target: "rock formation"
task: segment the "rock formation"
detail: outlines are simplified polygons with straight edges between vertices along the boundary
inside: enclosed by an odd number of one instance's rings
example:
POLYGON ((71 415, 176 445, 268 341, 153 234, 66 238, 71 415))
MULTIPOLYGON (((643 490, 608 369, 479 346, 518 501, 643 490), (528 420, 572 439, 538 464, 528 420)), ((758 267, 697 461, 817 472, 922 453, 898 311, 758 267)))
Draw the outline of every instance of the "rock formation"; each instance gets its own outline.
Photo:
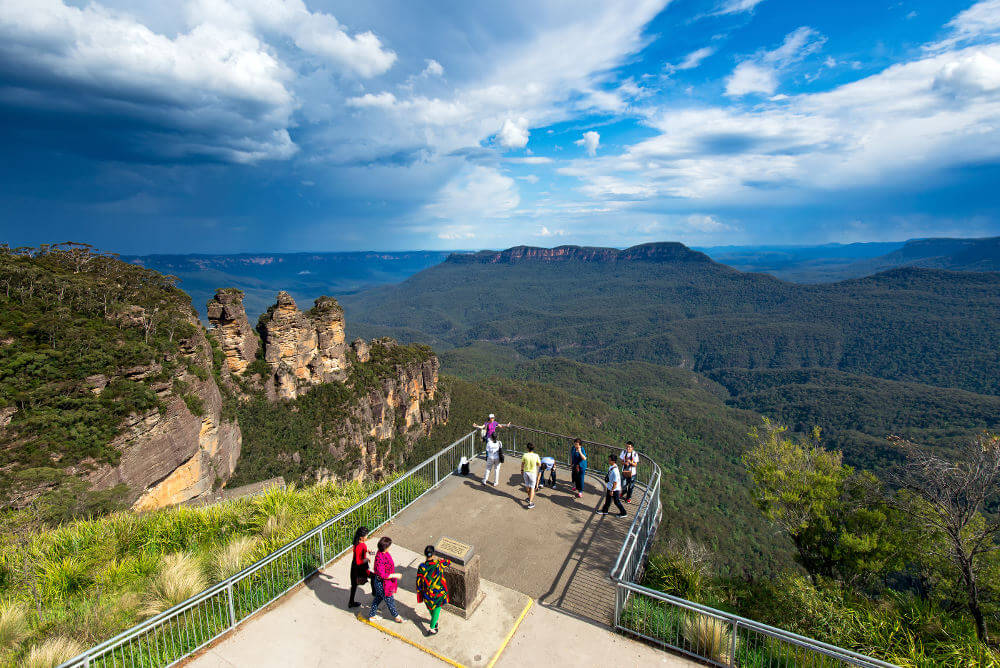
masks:
MULTIPOLYGON (((241 451, 242 437, 238 422, 223 416, 223 398, 212 375, 205 373, 204 380, 190 371, 191 366, 210 370, 213 352, 192 311, 191 320, 195 333, 191 339, 182 342, 180 353, 191 365, 181 364, 171 377, 157 383, 152 387, 166 406, 162 411, 154 409, 144 414, 132 416, 111 444, 123 454, 116 465, 100 465, 86 475, 94 489, 105 489, 124 483, 128 488, 127 500, 135 510, 147 510, 183 502, 211 492, 214 486, 225 482, 234 470, 241 451), (177 387, 184 387, 200 404, 200 415, 195 415, 182 396, 178 396, 177 387)), ((127 370, 125 374, 132 378, 155 375, 160 369, 159 364, 127 370)), ((100 393, 107 381, 103 379, 87 379, 94 392, 100 393)))
POLYGON ((341 382, 346 379, 347 365, 343 311, 334 298, 320 297, 310 311, 302 313, 291 296, 283 291, 278 294, 277 303, 264 314, 259 325, 264 345, 264 358, 274 371, 272 391, 278 398, 293 399, 306 392, 310 386, 328 382, 341 382))
MULTIPOLYGON (((348 410, 348 416, 339 432, 331 437, 328 445, 331 453, 348 462, 348 478, 360 480, 384 474, 394 458, 404 456, 419 438, 429 435, 434 426, 447 422, 450 408, 450 397, 438 395, 439 359, 431 354, 424 359, 397 366, 394 372, 383 376, 377 385, 360 394, 348 410)), ((373 346, 388 347, 397 345, 390 338, 372 341, 373 346)), ((318 471, 317 480, 329 477, 328 472, 318 471)))
POLYGON ((207 314, 225 358, 225 362, 230 372, 240 377, 249 365, 254 360, 260 345, 257 335, 249 325, 243 303, 243 292, 236 289, 220 289, 207 304, 207 314))
POLYGON ((461 264, 513 264, 527 261, 548 262, 577 261, 599 263, 609 263, 627 261, 672 262, 687 262, 712 263, 711 259, 706 255, 675 242, 660 242, 637 245, 623 250, 614 248, 574 246, 570 245, 550 248, 519 246, 500 251, 482 251, 475 253, 452 253, 445 262, 461 264))

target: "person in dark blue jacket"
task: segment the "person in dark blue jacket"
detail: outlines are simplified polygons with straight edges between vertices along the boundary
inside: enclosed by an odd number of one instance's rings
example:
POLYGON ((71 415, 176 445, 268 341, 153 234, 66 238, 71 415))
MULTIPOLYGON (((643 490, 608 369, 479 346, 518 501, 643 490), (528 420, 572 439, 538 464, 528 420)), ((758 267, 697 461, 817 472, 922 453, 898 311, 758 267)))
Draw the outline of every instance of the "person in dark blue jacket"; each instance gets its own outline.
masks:
POLYGON ((578 438, 574 440, 571 452, 571 470, 574 490, 578 498, 582 497, 587 466, 587 456, 582 444, 581 440, 578 438))

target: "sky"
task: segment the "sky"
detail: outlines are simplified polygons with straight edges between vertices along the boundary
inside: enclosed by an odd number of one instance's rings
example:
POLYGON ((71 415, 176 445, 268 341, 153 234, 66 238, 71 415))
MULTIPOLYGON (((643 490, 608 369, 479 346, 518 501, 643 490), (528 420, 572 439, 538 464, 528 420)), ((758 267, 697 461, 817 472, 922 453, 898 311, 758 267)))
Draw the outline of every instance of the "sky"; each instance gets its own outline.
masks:
POLYGON ((622 247, 650 241, 680 241, 690 245, 807 244, 1000 234, 1000 0, 952 2, 946 0, 805 2, 798 0, 509 0, 503 3, 462 1, 188 0, 154 3, 131 0, 0 0, 0 242, 14 246, 73 240, 123 253, 246 252, 501 248, 516 245, 588 244, 622 247))

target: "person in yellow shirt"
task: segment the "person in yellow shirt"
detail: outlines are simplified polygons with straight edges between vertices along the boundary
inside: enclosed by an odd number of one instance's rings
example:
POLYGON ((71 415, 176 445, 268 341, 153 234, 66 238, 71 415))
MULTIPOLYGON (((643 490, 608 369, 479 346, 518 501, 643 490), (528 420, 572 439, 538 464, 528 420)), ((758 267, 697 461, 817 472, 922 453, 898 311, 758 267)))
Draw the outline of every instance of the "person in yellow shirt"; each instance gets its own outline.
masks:
POLYGON ((532 443, 526 444, 526 452, 522 455, 521 462, 521 469, 524 483, 528 496, 528 508, 531 509, 535 507, 534 501, 538 472, 541 463, 539 457, 534 451, 534 447, 532 443))

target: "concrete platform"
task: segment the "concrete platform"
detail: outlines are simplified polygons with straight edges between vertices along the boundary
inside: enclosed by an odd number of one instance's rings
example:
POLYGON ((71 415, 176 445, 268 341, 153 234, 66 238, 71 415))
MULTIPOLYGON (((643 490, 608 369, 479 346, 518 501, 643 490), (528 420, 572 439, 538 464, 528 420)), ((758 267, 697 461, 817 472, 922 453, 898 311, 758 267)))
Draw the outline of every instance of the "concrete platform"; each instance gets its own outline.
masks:
MULTIPOLYGON (((583 497, 579 499, 572 493, 568 472, 562 469, 556 489, 546 487, 537 493, 535 509, 527 509, 518 457, 508 457, 503 467, 499 486, 485 485, 480 481, 486 464, 481 460, 472 462, 470 477, 451 477, 395 518, 383 533, 392 537, 396 544, 421 554, 425 545, 435 543, 443 535, 474 545, 482 560, 481 571, 483 578, 531 596, 538 604, 606 626, 613 621, 615 589, 609 576, 633 517, 601 516, 595 513, 603 504, 604 494, 597 479, 588 479, 583 497)), ((626 512, 634 512, 636 504, 625 504, 626 512)))
MULTIPOLYGON (((347 610, 349 558, 345 556, 184 664, 201 668, 241 666, 324 666, 403 665, 409 668, 447 665, 523 668, 538 665, 691 666, 695 663, 609 631, 616 591, 608 576, 631 520, 594 514, 604 500, 597 480, 589 481, 586 495, 578 500, 563 480, 555 490, 547 488, 537 495, 535 509, 527 510, 517 459, 509 456, 499 487, 481 485, 483 462, 474 462, 472 478, 451 477, 419 500, 368 541, 371 547, 382 534, 393 537, 392 555, 404 577, 396 599, 402 625, 385 618, 374 620, 378 628, 357 620, 355 610, 347 610), (482 559, 482 576, 487 598, 469 620, 443 612, 439 635, 425 637, 429 615, 424 605, 415 603, 414 578, 424 547, 444 535, 473 544, 482 559), (517 623, 530 599, 536 602, 517 623)), ((371 603, 368 586, 358 601, 371 603)))

